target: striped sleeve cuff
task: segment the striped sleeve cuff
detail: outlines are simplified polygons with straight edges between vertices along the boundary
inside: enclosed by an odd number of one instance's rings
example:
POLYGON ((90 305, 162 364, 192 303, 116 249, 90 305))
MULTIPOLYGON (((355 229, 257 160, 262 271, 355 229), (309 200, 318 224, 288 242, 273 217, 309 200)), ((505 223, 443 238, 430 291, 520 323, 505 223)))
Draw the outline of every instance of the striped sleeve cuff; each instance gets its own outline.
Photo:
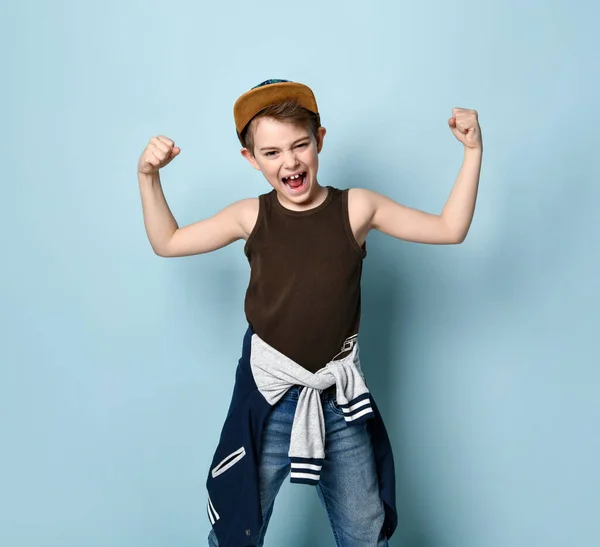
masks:
POLYGON ((310 458, 290 457, 291 467, 291 477, 290 482, 312 485, 318 485, 323 462, 323 458, 310 458))
POLYGON ((348 403, 339 405, 343 411, 346 422, 356 424, 361 423, 375 416, 372 408, 370 394, 366 393, 357 397, 348 403))

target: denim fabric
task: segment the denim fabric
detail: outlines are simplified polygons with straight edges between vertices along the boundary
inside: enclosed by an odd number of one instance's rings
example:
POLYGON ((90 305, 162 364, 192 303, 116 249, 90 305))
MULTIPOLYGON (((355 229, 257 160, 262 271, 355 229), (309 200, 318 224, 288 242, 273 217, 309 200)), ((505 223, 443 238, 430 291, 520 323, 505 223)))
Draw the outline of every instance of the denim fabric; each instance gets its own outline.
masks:
MULTIPOLYGON (((321 395, 326 429, 325 459, 319 483, 316 487, 319 498, 327 513, 337 547, 385 547, 389 544, 382 532, 384 517, 383 504, 379 496, 379 490, 370 436, 364 424, 347 425, 342 410, 335 401, 335 388, 324 391, 321 395)), ((300 388, 294 385, 273 408, 265 425, 259 473, 261 493, 261 503, 264 521, 257 547, 262 546, 273 509, 275 498, 284 480, 288 477, 290 470, 288 452, 292 425, 300 388)), ((212 529, 209 535, 209 547, 218 547, 217 539, 212 529)), ((294 483, 293 488, 312 488, 294 483)))

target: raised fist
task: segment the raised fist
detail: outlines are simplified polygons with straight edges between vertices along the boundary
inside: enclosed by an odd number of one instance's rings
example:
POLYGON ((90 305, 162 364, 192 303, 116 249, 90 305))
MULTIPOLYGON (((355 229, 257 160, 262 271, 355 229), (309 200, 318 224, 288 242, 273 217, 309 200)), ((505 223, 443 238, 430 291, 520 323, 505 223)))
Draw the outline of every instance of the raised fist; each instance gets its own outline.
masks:
POLYGON ((452 112, 452 116, 448 121, 449 126, 456 138, 467 148, 482 148, 481 130, 478 121, 478 113, 474 110, 459 108, 453 108, 452 112))
POLYGON ((138 172, 146 174, 154 173, 167 165, 180 153, 181 149, 175 146, 172 140, 164 136, 151 137, 147 146, 141 154, 138 164, 138 172))

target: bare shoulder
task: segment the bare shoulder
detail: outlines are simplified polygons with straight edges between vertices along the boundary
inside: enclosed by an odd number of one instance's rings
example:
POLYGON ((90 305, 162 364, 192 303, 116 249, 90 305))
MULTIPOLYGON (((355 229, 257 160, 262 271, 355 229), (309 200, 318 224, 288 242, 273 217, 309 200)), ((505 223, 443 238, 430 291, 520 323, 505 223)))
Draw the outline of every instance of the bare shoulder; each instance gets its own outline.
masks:
POLYGON ((252 198, 248 198, 237 201, 231 205, 233 211, 238 222, 242 228, 245 235, 245 239, 247 239, 251 233, 257 221, 259 209, 259 199, 256 197, 252 198))
POLYGON ((354 188, 349 191, 349 209, 359 215, 368 217, 369 222, 373 222, 382 211, 391 206, 397 209, 407 209, 403 206, 390 198, 380 193, 370 190, 358 188, 354 188))
POLYGON ((352 188, 348 190, 348 212, 351 229, 360 246, 364 242, 372 226, 373 217, 376 210, 377 194, 369 190, 358 188, 352 188))
POLYGON ((360 219, 364 222, 370 222, 376 210, 379 200, 382 196, 373 191, 361 188, 351 188, 348 192, 348 207, 351 218, 360 219))
POLYGON ((368 209, 373 208, 379 194, 370 190, 362 188, 350 188, 348 191, 348 195, 349 205, 355 208, 364 209, 368 209))

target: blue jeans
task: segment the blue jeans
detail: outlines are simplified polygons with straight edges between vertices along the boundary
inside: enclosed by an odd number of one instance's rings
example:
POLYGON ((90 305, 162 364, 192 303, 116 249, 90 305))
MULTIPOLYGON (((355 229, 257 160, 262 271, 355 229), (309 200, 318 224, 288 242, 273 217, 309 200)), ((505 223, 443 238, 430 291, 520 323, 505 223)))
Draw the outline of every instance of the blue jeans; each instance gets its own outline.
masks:
MULTIPOLYGON (((384 509, 380 498, 371 440, 365 424, 349 425, 345 422, 342 410, 335 401, 335 388, 324 391, 321 395, 326 429, 325 456, 319 484, 316 488, 320 500, 328 515, 331 528, 337 547, 387 547, 388 543, 382 532, 384 509)), ((262 547, 277 493, 291 470, 288 454, 292 424, 298 398, 299 386, 293 386, 273 408, 265 424, 259 472, 261 493, 261 504, 264 521, 257 547, 262 547)), ((218 547, 217 539, 212 528, 209 535, 209 547, 218 547)), ((294 483, 293 488, 309 488, 311 487, 294 483)))

